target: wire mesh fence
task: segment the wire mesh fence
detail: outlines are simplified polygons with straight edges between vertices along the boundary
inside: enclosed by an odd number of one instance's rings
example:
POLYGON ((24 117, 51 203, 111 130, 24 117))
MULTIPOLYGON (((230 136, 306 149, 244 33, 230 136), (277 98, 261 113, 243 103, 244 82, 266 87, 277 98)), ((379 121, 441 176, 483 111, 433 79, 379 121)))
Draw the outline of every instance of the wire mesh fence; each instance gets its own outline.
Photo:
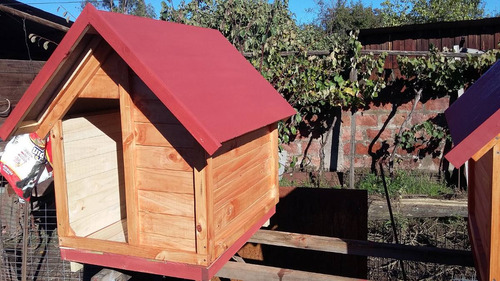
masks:
MULTIPOLYGON (((396 223, 401 243, 407 245, 430 247, 434 247, 458 250, 471 250, 467 229, 467 219, 458 217, 447 217, 443 218, 397 218, 396 223)), ((400 262, 394 259, 369 257, 368 261, 369 275, 369 280, 462 280, 477 280, 476 271, 473 267, 406 261, 400 262)), ((377 242, 393 243, 394 235, 388 221, 369 221, 369 240, 377 242)))
MULTIPOLYGON (((70 263, 61 259, 58 245, 56 217, 54 195, 50 191, 44 195, 33 199, 30 203, 30 214, 28 227, 28 246, 26 252, 26 260, 22 260, 23 246, 24 215, 23 206, 15 196, 8 196, 5 180, 0 176, 0 223, 1 227, 0 240, 0 281, 7 281, 21 280, 23 261, 27 269, 27 280, 46 281, 50 280, 77 281, 84 280, 83 271, 71 272, 70 263)), ((470 250, 466 219, 453 218, 437 218, 414 219, 397 218, 399 240, 405 245, 426 246, 462 250, 470 250)), ((476 273, 473 267, 453 266, 428 263, 403 261, 405 276, 398 260, 383 258, 368 257, 368 279, 374 280, 476 280, 476 273)), ((369 241, 392 243, 394 238, 389 223, 385 221, 369 221, 369 241)))
POLYGON ((0 221, 1 225, 0 242, 0 250, 1 254, 0 263, 0 280, 5 281, 13 281, 21 280, 23 263, 25 263, 27 280, 45 281, 54 280, 71 281, 73 280, 78 281, 82 280, 82 272, 71 272, 69 262, 61 260, 58 245, 58 240, 56 230, 56 218, 55 207, 53 196, 48 195, 33 199, 29 204, 29 216, 28 225, 24 226, 24 212, 23 203, 20 203, 16 196, 9 196, 4 179, 0 176, 0 221), (23 231, 26 226, 28 231, 26 254, 25 260, 23 260, 23 231))

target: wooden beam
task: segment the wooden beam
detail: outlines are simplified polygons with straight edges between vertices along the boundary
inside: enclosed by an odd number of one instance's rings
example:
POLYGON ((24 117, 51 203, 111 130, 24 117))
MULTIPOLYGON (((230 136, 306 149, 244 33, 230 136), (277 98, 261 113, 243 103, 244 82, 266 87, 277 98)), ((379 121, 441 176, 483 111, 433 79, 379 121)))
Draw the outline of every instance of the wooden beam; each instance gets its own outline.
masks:
POLYGON ((329 275, 309 272, 287 269, 245 263, 233 262, 228 262, 216 275, 218 277, 249 281, 271 280, 288 281, 307 281, 311 280, 324 281, 347 281, 362 280, 360 279, 350 278, 346 277, 329 275))
POLYGON ((248 242, 277 246, 311 250, 334 253, 377 257, 397 259, 422 262, 427 262, 451 265, 474 266, 472 255, 470 251, 456 250, 418 246, 401 245, 368 241, 319 236, 266 230, 259 230, 248 242))
POLYGON ((3 11, 19 17, 24 18, 29 20, 61 31, 66 32, 69 30, 69 27, 42 18, 23 12, 8 6, 4 5, 0 5, 0 11, 3 11))
MULTIPOLYGON (((393 204, 393 211, 397 214, 404 217, 416 217, 420 218, 425 217, 449 217, 451 216, 468 217, 467 200, 444 200, 424 198, 410 198, 408 199, 400 199, 393 204)), ((369 203, 368 218, 370 220, 383 220, 389 218, 389 213, 386 201, 373 201, 369 203)))

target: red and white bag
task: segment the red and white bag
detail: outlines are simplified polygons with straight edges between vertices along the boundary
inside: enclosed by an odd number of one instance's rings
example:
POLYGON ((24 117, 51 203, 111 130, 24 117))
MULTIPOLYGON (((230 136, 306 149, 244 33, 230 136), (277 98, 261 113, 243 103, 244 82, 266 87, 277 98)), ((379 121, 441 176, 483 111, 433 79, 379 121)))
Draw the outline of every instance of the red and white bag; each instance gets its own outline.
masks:
POLYGON ((36 183, 42 182, 52 177, 52 169, 47 165, 46 152, 47 141, 41 138, 35 133, 15 136, 8 142, 2 155, 0 161, 0 174, 6 179, 17 195, 21 198, 29 200, 32 190, 36 183))

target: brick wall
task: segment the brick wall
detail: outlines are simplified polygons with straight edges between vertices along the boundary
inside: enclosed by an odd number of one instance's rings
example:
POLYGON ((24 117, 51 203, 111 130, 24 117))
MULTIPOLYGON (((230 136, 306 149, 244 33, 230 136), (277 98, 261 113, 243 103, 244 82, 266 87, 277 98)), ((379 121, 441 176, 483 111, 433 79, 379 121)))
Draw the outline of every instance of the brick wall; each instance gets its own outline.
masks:
MULTIPOLYGON (((356 125, 355 140, 355 168, 370 168, 374 161, 382 155, 384 151, 389 153, 393 151, 394 137, 411 110, 413 103, 409 102, 399 106, 395 114, 389 119, 393 105, 389 103, 376 105, 372 104, 366 109, 357 112, 355 118, 356 125)), ((324 166, 326 170, 335 171, 348 171, 350 164, 349 158, 350 152, 351 128, 351 113, 343 110, 340 115, 341 122, 333 131, 332 135, 326 141, 324 166)), ((299 136, 292 143, 283 146, 281 164, 290 163, 295 155, 298 164, 302 163, 305 170, 313 170, 320 166, 320 158, 319 154, 321 143, 319 139, 304 138, 299 136)), ((428 156, 417 161, 417 152, 409 153, 398 148, 397 153, 397 165, 401 168, 438 171, 442 155, 435 157, 428 156)), ((436 116, 449 107, 449 96, 434 100, 429 100, 424 103, 418 103, 407 128, 425 121, 436 116)))

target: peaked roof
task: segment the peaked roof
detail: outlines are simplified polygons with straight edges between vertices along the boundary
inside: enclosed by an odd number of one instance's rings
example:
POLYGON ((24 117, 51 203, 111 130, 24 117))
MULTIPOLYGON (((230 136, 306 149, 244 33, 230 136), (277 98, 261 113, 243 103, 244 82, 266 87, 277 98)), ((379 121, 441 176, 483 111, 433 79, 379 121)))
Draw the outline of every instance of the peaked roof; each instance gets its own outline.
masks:
POLYGON ((463 164, 500 133, 500 61, 498 61, 482 76, 459 98, 445 111, 445 114, 455 147, 445 156, 455 167, 459 167, 463 164))
POLYGON ((43 88, 61 68, 60 64, 64 62, 86 33, 97 32, 158 97, 161 101, 178 119, 208 153, 212 154, 226 141, 293 115, 295 111, 243 56, 216 30, 96 10, 92 5, 88 4, 68 32, 26 92, 17 106, 0 129, 0 138, 7 139, 17 128, 30 110, 34 110, 31 104, 37 101, 41 95, 51 95, 43 88))

